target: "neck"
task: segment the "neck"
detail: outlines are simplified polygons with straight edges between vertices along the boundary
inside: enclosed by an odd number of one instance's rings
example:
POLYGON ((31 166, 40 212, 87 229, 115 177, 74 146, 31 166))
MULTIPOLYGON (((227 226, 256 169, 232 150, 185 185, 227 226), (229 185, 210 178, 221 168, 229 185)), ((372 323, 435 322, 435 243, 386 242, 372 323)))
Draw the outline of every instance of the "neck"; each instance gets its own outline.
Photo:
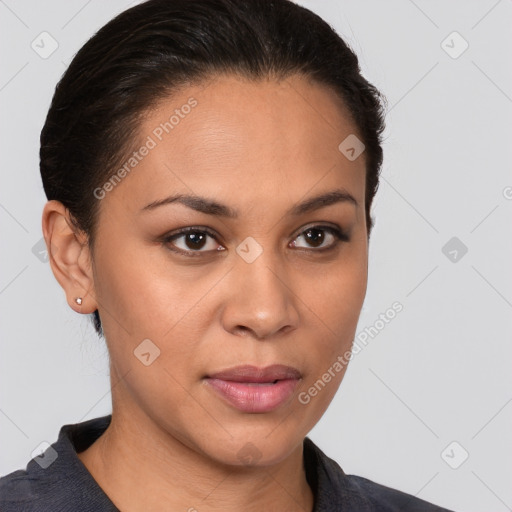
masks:
POLYGON ((221 509, 225 512, 236 511, 286 510, 312 512, 314 497, 306 479, 303 463, 303 444, 299 444, 286 459, 272 466, 232 466, 220 463, 193 449, 169 433, 162 430, 141 411, 123 417, 122 412, 114 409, 111 423, 102 436, 86 450, 77 455, 117 508, 125 512, 136 512, 150 510, 177 510, 207 512, 221 509))

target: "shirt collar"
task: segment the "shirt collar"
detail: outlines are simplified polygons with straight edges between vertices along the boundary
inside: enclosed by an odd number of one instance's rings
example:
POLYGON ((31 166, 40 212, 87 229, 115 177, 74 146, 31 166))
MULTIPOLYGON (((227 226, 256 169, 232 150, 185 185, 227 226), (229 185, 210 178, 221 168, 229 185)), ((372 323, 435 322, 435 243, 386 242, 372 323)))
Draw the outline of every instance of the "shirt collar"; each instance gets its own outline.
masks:
MULTIPOLYGON (((113 512, 118 512, 118 510, 94 479, 76 454, 86 449, 103 434, 111 422, 112 414, 74 424, 68 424, 61 427, 59 434, 58 441, 52 445, 59 455, 53 464, 57 464, 53 471, 57 474, 73 474, 74 483, 70 491, 76 495, 82 489, 89 501, 88 505, 93 505, 89 500, 93 499, 97 510, 113 512), (90 492, 94 488, 96 492, 90 492)), ((347 485, 346 475, 340 466, 333 460, 326 456, 307 436, 303 442, 303 459, 306 477, 314 495, 314 507, 313 512, 325 512, 342 509, 343 490, 347 485)), ((38 466, 33 459, 30 463, 38 466)))

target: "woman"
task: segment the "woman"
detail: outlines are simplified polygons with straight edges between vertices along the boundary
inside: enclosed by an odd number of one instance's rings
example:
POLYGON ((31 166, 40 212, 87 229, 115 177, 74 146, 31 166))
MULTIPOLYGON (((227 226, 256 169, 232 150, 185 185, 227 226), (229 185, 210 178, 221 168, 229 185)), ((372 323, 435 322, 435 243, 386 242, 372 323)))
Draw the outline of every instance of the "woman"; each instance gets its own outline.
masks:
POLYGON ((380 93, 360 75, 356 56, 325 22, 309 11, 286 0, 150 0, 119 14, 82 47, 59 82, 41 135, 40 168, 47 199, 42 222, 52 270, 74 311, 92 315, 97 332, 104 336, 109 350, 113 414, 62 428, 58 440, 41 456, 0 480, 0 510, 147 511, 257 511, 438 511, 447 510, 361 477, 347 475, 306 436, 331 403, 345 373, 367 284, 368 242, 372 227, 370 208, 377 189, 382 156, 383 108, 380 93))

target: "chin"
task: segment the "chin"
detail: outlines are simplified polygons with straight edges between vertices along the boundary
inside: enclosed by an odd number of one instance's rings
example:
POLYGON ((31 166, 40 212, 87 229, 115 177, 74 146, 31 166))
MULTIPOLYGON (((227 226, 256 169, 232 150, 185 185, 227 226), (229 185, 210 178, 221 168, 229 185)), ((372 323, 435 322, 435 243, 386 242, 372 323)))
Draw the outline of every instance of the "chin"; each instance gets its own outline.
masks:
POLYGON ((246 427, 243 432, 231 437, 226 433, 223 439, 211 439, 206 442, 206 446, 200 447, 204 454, 222 464, 241 467, 263 467, 278 464, 292 454, 303 441, 304 436, 298 435, 269 435, 274 427, 261 431, 259 428, 257 433, 251 432, 250 427, 246 427))

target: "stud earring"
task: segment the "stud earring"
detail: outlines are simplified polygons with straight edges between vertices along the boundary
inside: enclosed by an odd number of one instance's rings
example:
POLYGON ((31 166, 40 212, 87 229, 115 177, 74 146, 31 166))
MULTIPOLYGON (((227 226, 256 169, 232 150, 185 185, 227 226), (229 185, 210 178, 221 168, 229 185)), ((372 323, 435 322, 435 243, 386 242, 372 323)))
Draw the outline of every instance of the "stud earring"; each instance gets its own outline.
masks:
POLYGON ((76 299, 75 297, 75 302, 79 305, 83 304, 82 303, 82 299, 81 297, 77 297, 76 299))

